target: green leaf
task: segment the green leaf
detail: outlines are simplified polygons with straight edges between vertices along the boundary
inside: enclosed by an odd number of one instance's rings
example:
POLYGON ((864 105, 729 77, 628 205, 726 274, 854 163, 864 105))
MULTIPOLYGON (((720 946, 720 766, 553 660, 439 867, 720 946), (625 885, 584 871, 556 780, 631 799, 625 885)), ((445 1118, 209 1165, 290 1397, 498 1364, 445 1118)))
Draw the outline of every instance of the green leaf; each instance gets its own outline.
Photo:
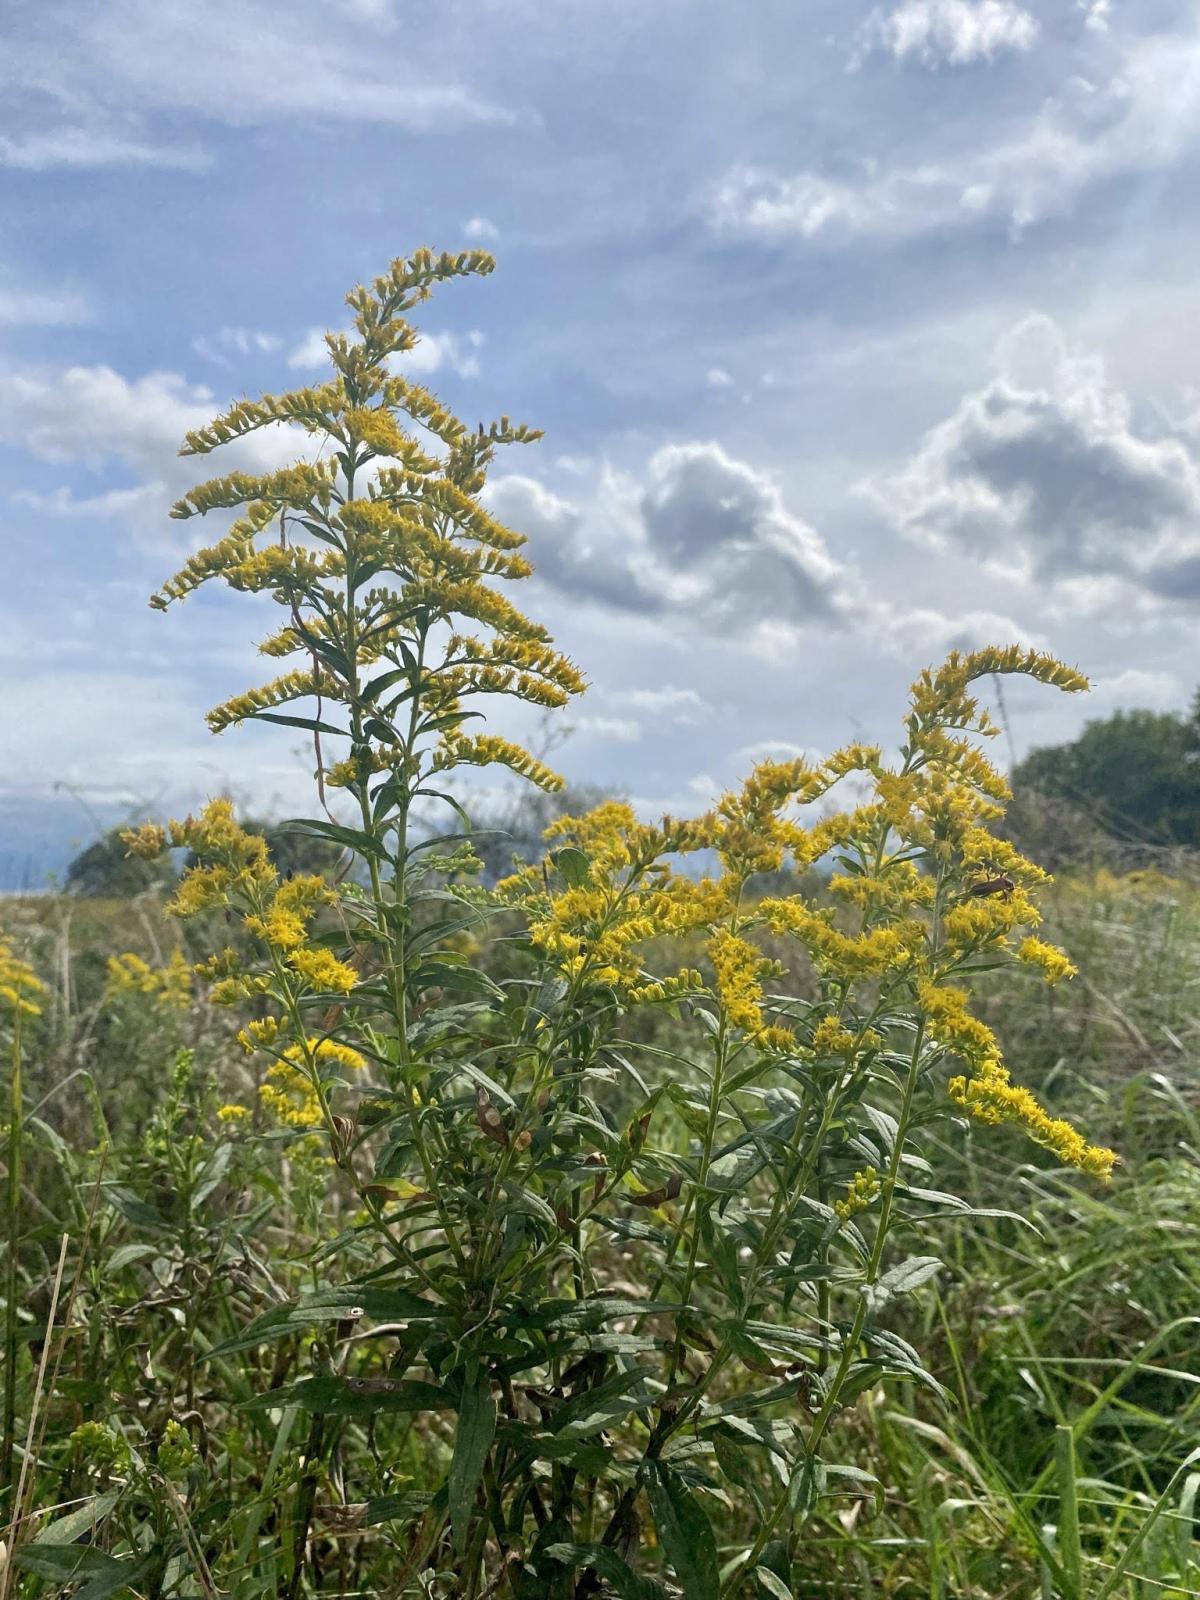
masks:
POLYGON ((685 1600, 719 1600, 720 1585, 716 1541, 707 1514, 675 1469, 665 1462, 655 1460, 648 1464, 647 1491, 658 1535, 668 1560, 683 1590, 685 1600))
POLYGON ((363 855, 387 857, 386 847, 381 839, 364 831, 315 819, 297 818, 286 820, 278 825, 279 830, 297 834, 318 837, 343 846, 363 855))
POLYGON ((650 1579, 639 1577, 613 1549, 605 1545, 589 1544, 557 1543, 548 1547, 546 1552, 552 1559, 575 1568, 583 1566, 593 1569, 621 1600, 664 1600, 665 1592, 660 1584, 650 1579))
POLYGON ((588 884, 590 873, 590 858, 581 850, 572 846, 567 846, 552 854, 551 859, 556 869, 570 888, 579 888, 588 884))
POLYGON ((264 711, 256 711, 247 714, 246 720, 263 720, 280 725, 297 727, 309 732, 317 732, 326 733, 340 737, 348 737, 347 730, 317 719, 264 711))
POLYGON ((574 1397, 559 1409, 550 1420, 550 1427, 555 1434, 575 1439, 582 1438, 599 1431, 613 1422, 644 1406, 649 1398, 646 1386, 646 1369, 636 1367, 620 1372, 605 1382, 574 1397))
POLYGON ((440 1308, 403 1288, 347 1287, 316 1292, 292 1304, 273 1308, 256 1319, 240 1332, 213 1348, 203 1360, 233 1353, 300 1332, 320 1322, 351 1320, 364 1316, 387 1321, 429 1321, 438 1318, 440 1308))
POLYGON ((429 1494, 418 1491, 408 1491, 402 1494, 382 1496, 366 1501, 365 1526, 372 1526, 389 1521, 412 1521, 428 1509, 431 1498, 429 1494))
POLYGON ((487 1371, 478 1367, 472 1379, 465 1381, 459 1409, 459 1419, 447 1485, 449 1509, 455 1547, 461 1553, 465 1548, 475 1496, 495 1433, 496 1408, 487 1371))
POLYGON ((88 1545, 39 1543, 34 1542, 17 1549, 12 1558, 15 1564, 42 1577, 52 1579, 59 1588, 86 1576, 88 1581, 76 1591, 76 1600, 101 1600, 135 1584, 157 1559, 152 1552, 139 1558, 129 1557, 119 1559, 88 1545))
POLYGON ((778 1600, 793 1600, 793 1590, 769 1568, 761 1565, 755 1568, 755 1577, 761 1589, 778 1600))
POLYGON ((437 1385, 419 1380, 391 1379, 384 1377, 314 1377, 254 1396, 240 1405, 242 1410, 262 1410, 293 1405, 311 1413, 364 1417, 387 1412, 410 1412, 454 1409, 453 1399, 437 1385))
POLYGON ((31 1542, 35 1545, 66 1546, 85 1533, 93 1532, 111 1512, 122 1492, 113 1490, 93 1497, 74 1510, 44 1526, 31 1542))
POLYGON ((126 1267, 159 1254, 160 1246, 144 1243, 127 1243, 116 1250, 104 1265, 104 1270, 110 1272, 118 1272, 126 1267))
POLYGON ((190 1198, 190 1210, 195 1211, 221 1183, 230 1164, 233 1152, 233 1145, 226 1141, 217 1146, 202 1167, 198 1176, 190 1198))
POLYGON ((912 1292, 933 1277, 943 1267, 940 1258, 926 1256, 909 1257, 885 1272, 875 1287, 893 1295, 912 1292))
POLYGON ((170 1225, 161 1213, 124 1186, 113 1184, 104 1184, 105 1195, 109 1202, 124 1218, 137 1226, 169 1231, 170 1225))

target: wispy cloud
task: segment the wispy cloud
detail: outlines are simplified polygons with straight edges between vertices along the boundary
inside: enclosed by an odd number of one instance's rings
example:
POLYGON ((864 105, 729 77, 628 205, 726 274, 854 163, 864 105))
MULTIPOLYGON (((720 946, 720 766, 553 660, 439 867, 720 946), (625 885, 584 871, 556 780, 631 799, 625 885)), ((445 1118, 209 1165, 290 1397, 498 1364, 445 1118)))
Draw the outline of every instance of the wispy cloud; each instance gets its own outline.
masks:
POLYGON ((90 169, 111 166, 154 166, 199 173, 211 165, 211 156, 201 147, 194 145, 181 146, 125 137, 116 133, 84 127, 62 126, 42 132, 25 133, 15 136, 0 135, 0 166, 29 171, 44 171, 55 168, 90 169))
POLYGON ((199 335, 192 340, 192 348, 206 359, 222 366, 232 365, 232 359, 272 353, 280 349, 283 342, 279 336, 262 330, 229 326, 221 328, 215 335, 199 335))
POLYGON ((0 286, 0 326, 10 327, 31 326, 55 327, 80 325, 90 321, 92 313, 87 297, 77 292, 68 290, 33 290, 0 286))
POLYGON ((924 159, 897 161, 864 156, 857 174, 808 168, 787 174, 747 165, 733 166, 710 194, 709 223, 717 233, 766 240, 823 239, 835 244, 865 238, 883 240, 958 230, 998 219, 1017 231, 1066 210, 1095 185, 1116 177, 1171 166, 1200 126, 1200 38, 1160 35, 1139 42, 1117 59, 1106 82, 1075 76, 1014 131, 960 150, 938 147, 924 159))

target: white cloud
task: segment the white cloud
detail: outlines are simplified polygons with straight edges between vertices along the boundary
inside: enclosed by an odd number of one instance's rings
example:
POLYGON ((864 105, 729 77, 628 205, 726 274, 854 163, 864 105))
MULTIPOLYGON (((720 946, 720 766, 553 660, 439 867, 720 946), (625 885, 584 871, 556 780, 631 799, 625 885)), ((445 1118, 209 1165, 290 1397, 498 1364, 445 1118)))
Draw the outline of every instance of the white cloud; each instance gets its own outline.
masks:
POLYGON ((160 166, 182 171, 201 172, 211 165, 211 157, 198 146, 175 146, 126 137, 101 127, 62 126, 44 131, 23 133, 15 137, 0 135, 0 166, 29 171, 41 171, 57 168, 91 169, 108 166, 160 166))
MULTIPOLYGON (((162 113, 172 120, 192 114, 240 128, 286 119, 385 124, 421 133, 514 124, 518 114, 465 85, 443 54, 431 50, 425 67, 414 35, 377 29, 368 40, 359 26, 338 26, 318 0, 298 0, 283 9, 263 0, 117 0, 81 7, 69 0, 48 0, 38 8, 18 8, 6 24, 0 80, 11 86, 10 106, 17 92, 34 92, 75 112, 69 127, 30 134, 10 128, 12 142, 75 164, 97 165, 89 148, 106 152, 103 160, 163 161, 157 141, 129 135, 130 118, 162 113), (75 125, 79 107, 88 112, 86 133, 75 125)), ((173 164, 190 164, 195 153, 175 152, 173 164)))
POLYGON ((743 746, 734 753, 734 760, 756 763, 769 760, 792 760, 806 755, 805 748, 791 741, 769 739, 759 741, 743 746))
POLYGON ((204 728, 194 686, 184 674, 95 665, 94 661, 75 670, 57 664, 26 675, 9 675, 6 685, 6 715, 0 728, 0 796, 49 801, 64 786, 89 803, 116 803, 178 814, 206 796, 231 791, 252 794, 256 808, 300 808, 311 798, 311 760, 259 728, 240 729, 237 740, 214 740, 204 728))
POLYGON ((952 650, 969 651, 992 645, 1019 644, 1029 648, 1042 649, 1048 647, 1042 635, 1005 614, 979 609, 968 609, 957 615, 947 615, 929 608, 901 610, 881 619, 881 642, 896 654, 932 661, 940 659, 952 650))
POLYGON ((1101 677, 1093 684, 1094 696, 1116 705, 1150 709, 1174 709, 1184 702, 1185 696, 1177 677, 1171 672, 1130 668, 1113 675, 1101 677))
POLYGON ((42 515, 59 518, 84 516, 105 518, 136 516, 159 505, 163 488, 162 484, 155 482, 135 487, 111 490, 94 496, 78 497, 65 485, 48 492, 23 490, 14 492, 12 501, 42 515))
POLYGON ((708 387, 715 389, 725 389, 731 387, 735 381, 732 376, 726 369, 714 365, 707 370, 705 381, 708 387))
POLYGON ((859 31, 852 65, 874 50, 882 50, 901 61, 912 59, 929 68, 944 64, 957 66, 990 59, 1002 51, 1028 51, 1037 37, 1038 25, 1032 14, 1013 0, 903 0, 889 9, 879 8, 872 12, 859 31))
POLYGON ((230 366, 230 356, 247 357, 256 354, 272 353, 281 347, 282 340, 276 335, 260 330, 237 327, 222 327, 215 336, 200 335, 192 340, 192 348, 203 357, 221 366, 230 366))
POLYGON ((1105 83, 1074 76, 1018 128, 990 144, 934 152, 926 159, 895 162, 865 160, 855 174, 835 177, 812 168, 783 175, 748 166, 733 167, 709 195, 709 222, 718 233, 767 239, 813 239, 898 238, 965 227, 984 219, 1000 219, 1017 231, 1064 210, 1092 187, 1112 178, 1169 167, 1191 144, 1200 125, 1200 101, 1195 88, 1200 69, 1200 37, 1159 35, 1132 45, 1105 83))
POLYGON ((620 742, 633 742, 642 738, 642 725, 634 719, 598 716, 574 718, 572 722, 573 730, 600 738, 614 740, 620 742))
POLYGON ((998 344, 995 375, 982 389, 966 395, 953 414, 928 432, 917 451, 897 473, 869 481, 862 489, 900 533, 936 548, 959 547, 995 571, 1068 595, 1073 606, 1105 604, 1134 592, 1151 601, 1193 601, 1200 592, 1200 462, 1194 438, 1139 427, 1131 401, 1108 381, 1099 359, 1072 352, 1055 322, 1037 315, 1025 318, 998 344))
POLYGON ((632 707, 681 725, 694 725, 713 709, 695 689, 665 684, 657 689, 635 688, 624 692, 619 696, 632 707))
POLYGON ((530 554, 539 576, 567 594, 635 613, 693 615, 740 631, 753 627, 765 607, 789 619, 789 625, 823 622, 841 625, 850 620, 861 598, 857 574, 833 557, 815 529, 789 509, 775 480, 746 462, 731 457, 716 443, 695 442, 661 447, 650 459, 640 477, 602 467, 586 507, 564 500, 531 479, 514 475, 494 480, 488 494, 499 518, 532 535, 530 554))
MULTIPOLYGON (((465 379, 477 377, 481 371, 479 353, 486 341, 480 330, 471 330, 464 334, 421 331, 419 343, 410 350, 391 358, 391 365, 409 375, 417 377, 428 376, 446 367, 465 379)), ((325 340, 325 329, 314 328, 309 330, 288 356, 288 366, 293 369, 310 369, 326 366, 330 360, 325 340)))
POLYGON ((489 243, 498 241, 501 237, 499 227, 486 216, 476 215, 468 219, 463 225, 463 232, 466 238, 476 242, 489 243))
POLYGON ((90 308, 85 296, 71 291, 41 291, 0 287, 0 326, 69 326, 83 324, 90 320, 90 308))
MULTIPOLYGON (((200 478, 211 475, 197 459, 177 457, 185 432, 206 425, 218 408, 210 391, 170 372, 153 372, 131 381, 107 366, 75 366, 62 370, 15 368, 0 375, 0 443, 19 444, 42 461, 106 472, 115 463, 135 473, 137 483, 116 485, 96 496, 77 497, 65 487, 39 499, 26 494, 24 501, 51 515, 96 514, 121 517, 135 533, 179 546, 186 542, 178 525, 166 520, 171 503, 200 478)), ((300 431, 271 427, 222 447, 220 470, 265 470, 303 457, 310 447, 300 431)))

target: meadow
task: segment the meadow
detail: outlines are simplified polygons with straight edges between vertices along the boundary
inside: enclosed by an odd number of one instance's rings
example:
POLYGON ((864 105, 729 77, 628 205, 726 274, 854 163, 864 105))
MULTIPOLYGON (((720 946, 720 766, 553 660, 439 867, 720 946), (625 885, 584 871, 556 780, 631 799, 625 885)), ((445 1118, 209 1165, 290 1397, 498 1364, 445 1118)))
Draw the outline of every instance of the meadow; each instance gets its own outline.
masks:
POLYGON ((315 800, 287 862, 218 798, 189 818, 132 827, 124 841, 145 885, 119 897, 61 894, 6 901, 0 940, 0 1032, 8 1061, 0 1596, 414 1596, 532 1600, 888 1596, 1129 1600, 1200 1593, 1196 1539, 1200 1135, 1195 1087, 1200 888, 1184 853, 1156 867, 1068 864, 1053 881, 1002 829, 1008 786, 983 753, 993 730, 976 688, 1009 673, 1073 694, 1084 680, 1053 658, 1002 644, 931 667, 898 702, 895 750, 851 744, 822 761, 763 762, 701 817, 645 819, 614 798, 551 824, 538 859, 483 873, 462 769, 496 766, 548 793, 562 781, 531 753, 471 719, 506 697, 554 711, 583 689, 583 674, 506 595, 538 556, 489 514, 481 492, 495 452, 537 437, 509 419, 471 430, 387 364, 416 337, 406 317, 441 282, 490 271, 489 256, 417 254, 349 297, 356 334, 329 336, 331 375, 321 386, 240 404, 184 443, 197 456, 258 427, 286 424, 321 441, 318 458, 266 476, 212 478, 175 508, 181 520, 216 513, 222 529, 155 597, 164 610, 209 581, 275 598, 281 627, 260 647, 287 670, 210 713, 213 730, 261 718, 313 739, 315 800))

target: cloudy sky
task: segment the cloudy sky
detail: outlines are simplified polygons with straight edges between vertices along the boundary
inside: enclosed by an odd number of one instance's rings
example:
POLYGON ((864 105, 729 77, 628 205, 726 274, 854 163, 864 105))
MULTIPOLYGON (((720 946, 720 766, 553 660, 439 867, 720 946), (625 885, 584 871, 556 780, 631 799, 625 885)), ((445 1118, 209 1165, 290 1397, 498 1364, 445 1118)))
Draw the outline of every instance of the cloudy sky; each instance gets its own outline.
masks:
POLYGON ((951 645, 1017 639, 1052 646, 1096 680, 1087 704, 1014 688, 1007 704, 1019 753, 1122 705, 1183 707, 1196 683, 1195 619, 1200 598, 1200 209, 1200 8, 1174 0, 773 0, 440 0, 47 0, 0 16, 0 520, 6 557, 0 595, 0 879, 37 877, 98 819, 133 805, 176 808, 226 786, 287 813, 304 797, 309 762, 284 730, 207 734, 203 710, 264 675, 251 646, 270 620, 239 596, 201 597, 162 617, 145 597, 184 557, 192 528, 164 514, 196 473, 174 455, 181 435, 235 396, 307 380, 351 284, 419 244, 494 249, 496 275, 447 288, 429 305, 413 367, 470 421, 507 412, 546 428, 544 443, 504 460, 491 491, 498 512, 529 533, 539 576, 523 596, 593 680, 554 759, 572 778, 617 786, 649 809, 700 806, 760 753, 892 736, 910 677, 951 645))

